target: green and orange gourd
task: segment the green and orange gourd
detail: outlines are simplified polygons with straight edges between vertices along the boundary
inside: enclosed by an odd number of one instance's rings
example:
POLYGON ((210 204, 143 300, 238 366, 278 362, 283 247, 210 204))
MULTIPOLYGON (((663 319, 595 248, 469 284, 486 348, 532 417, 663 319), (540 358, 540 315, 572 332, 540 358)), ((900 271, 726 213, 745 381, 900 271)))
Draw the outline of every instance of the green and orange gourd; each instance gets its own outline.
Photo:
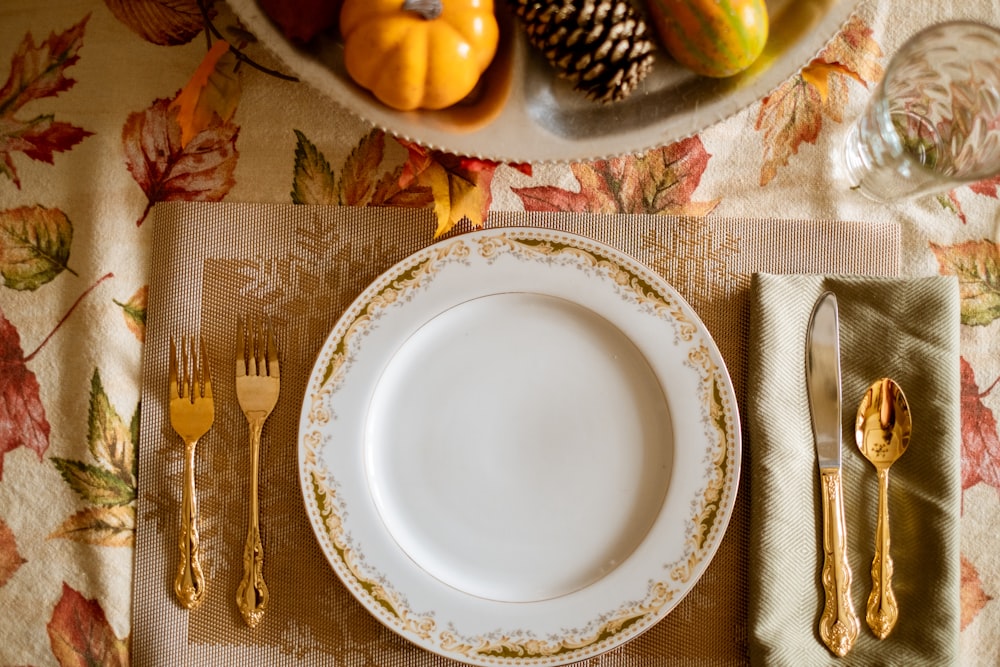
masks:
POLYGON ((769 18, 764 0, 646 0, 651 22, 654 26, 664 47, 677 62, 700 75, 718 78, 732 76, 748 68, 761 55, 767 40, 769 29, 769 18))

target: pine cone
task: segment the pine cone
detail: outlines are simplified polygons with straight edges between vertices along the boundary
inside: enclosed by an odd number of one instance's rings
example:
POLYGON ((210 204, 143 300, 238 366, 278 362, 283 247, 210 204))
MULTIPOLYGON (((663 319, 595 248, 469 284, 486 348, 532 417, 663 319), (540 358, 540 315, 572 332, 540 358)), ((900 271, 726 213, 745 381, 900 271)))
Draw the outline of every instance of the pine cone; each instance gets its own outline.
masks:
POLYGON ((551 3, 528 0, 507 0, 520 19, 530 43, 542 52, 561 77, 567 79, 590 99, 604 103, 622 100, 631 93, 652 67, 654 46, 647 24, 627 0, 559 0, 551 3))

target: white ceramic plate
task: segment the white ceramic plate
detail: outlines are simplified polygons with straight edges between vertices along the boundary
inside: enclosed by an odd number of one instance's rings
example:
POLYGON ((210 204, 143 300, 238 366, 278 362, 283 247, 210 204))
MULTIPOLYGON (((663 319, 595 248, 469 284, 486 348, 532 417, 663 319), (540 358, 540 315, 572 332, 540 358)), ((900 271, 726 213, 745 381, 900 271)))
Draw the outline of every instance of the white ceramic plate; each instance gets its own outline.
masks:
POLYGON ((732 514, 739 476, 741 442, 737 406, 725 366, 710 336, 686 302, 657 275, 614 249, 580 237, 543 229, 511 228, 476 232, 439 242, 409 257, 376 280, 342 316, 321 349, 306 390, 299 431, 300 478, 307 512, 322 549, 345 586, 382 623, 417 645, 453 659, 481 665, 560 665, 586 658, 622 644, 662 619, 695 584, 714 554, 732 514))
POLYGON ((495 0, 503 37, 497 57, 482 79, 481 89, 468 101, 445 110, 401 112, 388 108, 350 80, 343 63, 343 47, 334 35, 321 38, 307 49, 290 42, 259 8, 256 0, 227 0, 236 14, 252 33, 296 75, 342 107, 390 133, 448 152, 510 162, 557 162, 583 160, 640 152, 690 136, 758 101, 811 61, 837 32, 857 5, 857 0, 766 0, 771 24, 766 51, 749 70, 734 77, 719 80, 696 76, 673 62, 663 51, 658 51, 653 71, 627 100, 611 105, 594 104, 554 75, 554 70, 525 40, 504 0, 495 0))

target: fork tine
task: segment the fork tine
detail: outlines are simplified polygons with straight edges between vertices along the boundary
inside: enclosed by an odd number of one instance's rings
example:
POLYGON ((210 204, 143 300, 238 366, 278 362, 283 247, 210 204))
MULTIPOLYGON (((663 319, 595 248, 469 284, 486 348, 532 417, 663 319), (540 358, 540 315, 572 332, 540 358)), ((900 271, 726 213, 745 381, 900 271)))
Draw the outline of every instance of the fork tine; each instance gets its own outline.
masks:
POLYGON ((180 358, 180 373, 179 378, 180 382, 179 391, 179 397, 192 400, 191 387, 191 381, 190 354, 188 345, 189 341, 187 335, 181 337, 180 347, 181 351, 180 358))
POLYGON ((179 397, 178 373, 177 352, 175 341, 172 335, 170 341, 169 376, 169 399, 172 400, 179 397))
POLYGON ((236 361, 236 377, 247 376, 246 348, 245 343, 246 332, 244 320, 242 316, 238 316, 237 323, 237 338, 236 361))
POLYGON ((213 395, 210 371, 210 366, 203 336, 199 336, 200 342, 201 377, 203 384, 201 396, 204 398, 212 399, 213 395))
POLYGON ((272 328, 268 321, 267 332, 267 357, 268 375, 271 377, 280 378, 280 369, 276 346, 272 332, 272 328))

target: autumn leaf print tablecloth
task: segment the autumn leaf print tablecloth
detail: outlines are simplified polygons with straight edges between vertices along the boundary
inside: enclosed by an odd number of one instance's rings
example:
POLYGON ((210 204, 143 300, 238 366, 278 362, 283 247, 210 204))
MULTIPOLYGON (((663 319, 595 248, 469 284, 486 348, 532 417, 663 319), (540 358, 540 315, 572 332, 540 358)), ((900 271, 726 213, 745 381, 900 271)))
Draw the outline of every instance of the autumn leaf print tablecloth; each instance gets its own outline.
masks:
MULTIPOLYGON (((838 168, 838 149, 848 125, 861 111, 890 56, 907 37, 931 22, 961 18, 997 23, 996 0, 865 1, 843 29, 802 71, 741 112, 693 136, 635 156, 566 164, 497 164, 429 150, 372 128, 301 83, 285 80, 236 61, 241 53, 280 73, 282 66, 244 32, 224 2, 206 2, 207 16, 230 48, 209 46, 197 0, 69 0, 58 3, 6 0, 0 9, 0 610, 0 665, 14 665, 149 664, 146 639, 133 620, 139 470, 142 360, 147 351, 147 318, 159 203, 207 202, 387 207, 421 246, 435 235, 521 213, 599 214, 607 236, 671 277, 708 322, 716 321, 741 257, 774 258, 778 270, 797 271, 781 254, 788 239, 745 224, 735 238, 717 233, 733 220, 784 220, 806 232, 840 221, 898 232, 901 276, 957 275, 961 286, 962 476, 962 665, 995 665, 1000 645, 1000 446, 996 416, 1000 408, 1000 179, 991 179, 944 195, 893 206, 875 205, 847 187, 838 168), (658 237, 633 216, 697 216, 681 236, 658 237), (207 101, 212 113, 199 117, 189 111, 192 97, 207 101), (204 83, 211 80, 217 97, 206 96, 204 83)), ((324 278, 355 287, 389 251, 390 230, 370 221, 362 245, 341 246, 324 278)), ((346 636, 345 663, 374 663, 368 648, 384 640, 402 665, 410 649, 371 625, 365 633, 346 636)), ((846 266, 872 255, 863 234, 854 242, 833 244, 846 266)), ((215 243, 227 232, 196 227, 215 243)), ((302 628, 285 646, 312 641, 302 628)), ((623 647, 623 655, 650 648, 639 641, 623 647)), ((328 324, 328 312, 313 324, 317 332, 328 324)), ((208 274, 232 267, 208 262, 208 274)), ((808 249, 820 255, 828 240, 808 249)))

